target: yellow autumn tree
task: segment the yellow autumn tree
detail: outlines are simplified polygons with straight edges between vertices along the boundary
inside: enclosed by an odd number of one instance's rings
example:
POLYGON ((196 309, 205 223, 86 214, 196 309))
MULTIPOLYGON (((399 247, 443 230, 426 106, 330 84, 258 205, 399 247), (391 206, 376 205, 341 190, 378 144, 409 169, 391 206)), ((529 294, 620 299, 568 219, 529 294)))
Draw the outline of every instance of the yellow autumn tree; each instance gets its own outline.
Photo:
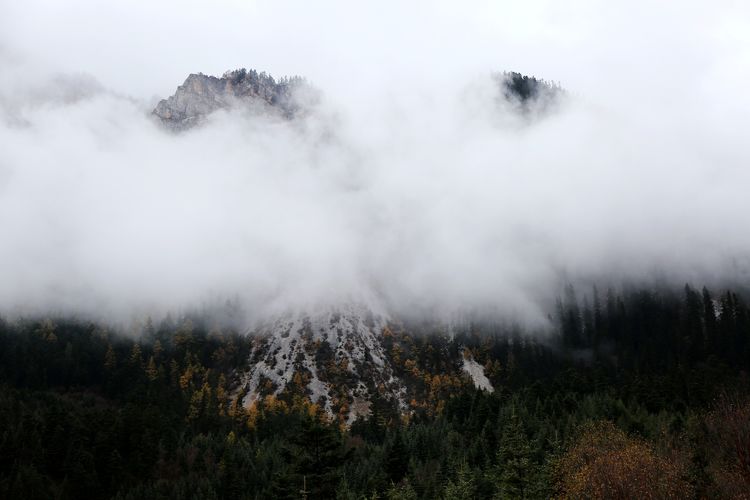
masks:
POLYGON ((247 408, 246 412, 247 418, 246 423, 247 427, 250 431, 254 431, 257 426, 257 422, 260 415, 257 402, 252 402, 247 408))
POLYGON ((718 490, 717 494, 725 498, 741 500, 750 500, 750 400, 724 394, 715 402, 713 410, 708 413, 704 420, 707 447, 706 454, 710 462, 707 468, 718 490))
POLYGON ((556 485, 560 499, 644 499, 679 499, 692 497, 692 489, 686 478, 686 467, 675 461, 671 461, 657 454, 648 443, 640 439, 629 436, 609 422, 604 421, 586 425, 578 440, 564 455, 556 465, 555 473, 556 485))
POLYGON ((146 368, 146 372, 148 379, 152 382, 156 381, 159 376, 158 368, 155 362, 154 356, 151 356, 148 363, 146 368))

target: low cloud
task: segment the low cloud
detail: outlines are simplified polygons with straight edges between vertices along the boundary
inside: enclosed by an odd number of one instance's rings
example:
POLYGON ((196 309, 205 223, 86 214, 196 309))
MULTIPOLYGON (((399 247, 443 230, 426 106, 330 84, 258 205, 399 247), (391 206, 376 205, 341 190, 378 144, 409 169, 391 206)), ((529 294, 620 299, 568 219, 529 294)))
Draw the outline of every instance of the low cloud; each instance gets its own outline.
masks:
MULTIPOLYGON (((750 213, 747 201, 750 155, 743 132, 750 107, 735 78, 747 74, 727 62, 744 60, 748 47, 719 41, 700 54, 701 65, 690 72, 687 57, 672 72, 606 77, 595 66, 568 82, 554 74, 555 63, 534 68, 538 76, 560 80, 570 93, 554 112, 530 119, 502 101, 490 74, 457 64, 454 72, 395 74, 384 60, 376 63, 389 76, 374 80, 346 79, 332 67, 333 78, 315 79, 325 68, 310 73, 325 97, 316 111, 304 119, 292 121, 235 110, 217 112, 202 126, 178 135, 165 130, 148 114, 154 103, 150 96, 129 96, 72 66, 67 73, 29 68, 28 60, 45 51, 23 43, 0 53, 3 77, 0 81, 0 309, 7 312, 62 311, 106 316, 164 312, 228 298, 240 301, 252 317, 290 307, 347 300, 367 301, 392 312, 481 310, 525 318, 543 318, 563 281, 613 283, 625 281, 747 283, 750 251, 750 213)), ((619 39, 601 39, 616 52, 619 39)), ((598 48, 583 54, 593 58, 598 48)))

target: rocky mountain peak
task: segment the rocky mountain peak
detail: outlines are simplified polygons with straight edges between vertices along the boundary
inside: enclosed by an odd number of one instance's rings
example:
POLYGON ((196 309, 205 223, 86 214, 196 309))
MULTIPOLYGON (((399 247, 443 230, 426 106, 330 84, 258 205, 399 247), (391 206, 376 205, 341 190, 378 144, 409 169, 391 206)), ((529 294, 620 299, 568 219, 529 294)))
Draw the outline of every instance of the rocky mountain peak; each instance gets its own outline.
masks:
POLYGON ((300 114, 317 100, 317 93, 303 78, 295 76, 276 79, 266 73, 243 69, 225 72, 221 77, 205 75, 201 73, 190 74, 182 85, 178 87, 174 95, 160 101, 152 112, 165 125, 174 130, 183 130, 198 124, 214 111, 240 105, 262 112, 277 114, 285 118, 290 119, 300 114))

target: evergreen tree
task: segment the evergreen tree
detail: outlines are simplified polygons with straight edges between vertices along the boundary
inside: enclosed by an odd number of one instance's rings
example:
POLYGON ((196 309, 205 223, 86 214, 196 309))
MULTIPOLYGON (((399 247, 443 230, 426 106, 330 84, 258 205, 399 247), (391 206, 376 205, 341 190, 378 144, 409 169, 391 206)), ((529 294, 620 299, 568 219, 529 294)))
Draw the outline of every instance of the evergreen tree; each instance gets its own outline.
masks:
POLYGON ((508 499, 515 498, 524 498, 529 483, 533 472, 533 465, 531 461, 531 451, 529 442, 520 420, 517 414, 515 406, 512 406, 503 428, 496 458, 497 463, 494 473, 494 482, 496 486, 496 498, 508 499))
POLYGON ((409 461, 409 454, 403 441, 402 433, 398 430, 396 430, 392 441, 387 447, 385 463, 385 471, 390 481, 397 483, 406 475, 409 461))
POLYGON ((462 462, 458 468, 455 479, 448 481, 445 489, 444 496, 445 500, 473 500, 476 496, 476 487, 474 479, 468 466, 465 462, 462 462))

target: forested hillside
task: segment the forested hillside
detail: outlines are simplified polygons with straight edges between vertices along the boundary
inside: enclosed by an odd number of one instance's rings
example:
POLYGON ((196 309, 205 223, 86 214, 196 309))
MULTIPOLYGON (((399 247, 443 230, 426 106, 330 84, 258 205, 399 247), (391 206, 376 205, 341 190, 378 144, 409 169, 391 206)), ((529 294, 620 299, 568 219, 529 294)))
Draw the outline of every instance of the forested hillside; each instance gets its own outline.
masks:
POLYGON ((682 293, 646 290, 585 294, 592 299, 577 300, 571 287, 558 304, 556 337, 543 339, 516 327, 473 326, 451 338, 439 332, 415 332, 393 325, 383 331, 386 350, 409 390, 409 410, 400 412, 387 398, 373 400, 369 416, 345 427, 343 416, 329 415, 307 398, 301 372, 292 387, 243 407, 234 380, 247 361, 254 338, 204 324, 197 316, 146 324, 137 332, 116 331, 85 321, 62 318, 3 320, 0 325, 0 498, 345 498, 703 498, 746 498, 750 487, 750 411, 746 375, 750 342, 750 314, 740 295, 729 290, 716 295, 686 287, 682 293), (460 349, 483 365, 495 392, 476 390, 469 377, 445 354, 460 349))

